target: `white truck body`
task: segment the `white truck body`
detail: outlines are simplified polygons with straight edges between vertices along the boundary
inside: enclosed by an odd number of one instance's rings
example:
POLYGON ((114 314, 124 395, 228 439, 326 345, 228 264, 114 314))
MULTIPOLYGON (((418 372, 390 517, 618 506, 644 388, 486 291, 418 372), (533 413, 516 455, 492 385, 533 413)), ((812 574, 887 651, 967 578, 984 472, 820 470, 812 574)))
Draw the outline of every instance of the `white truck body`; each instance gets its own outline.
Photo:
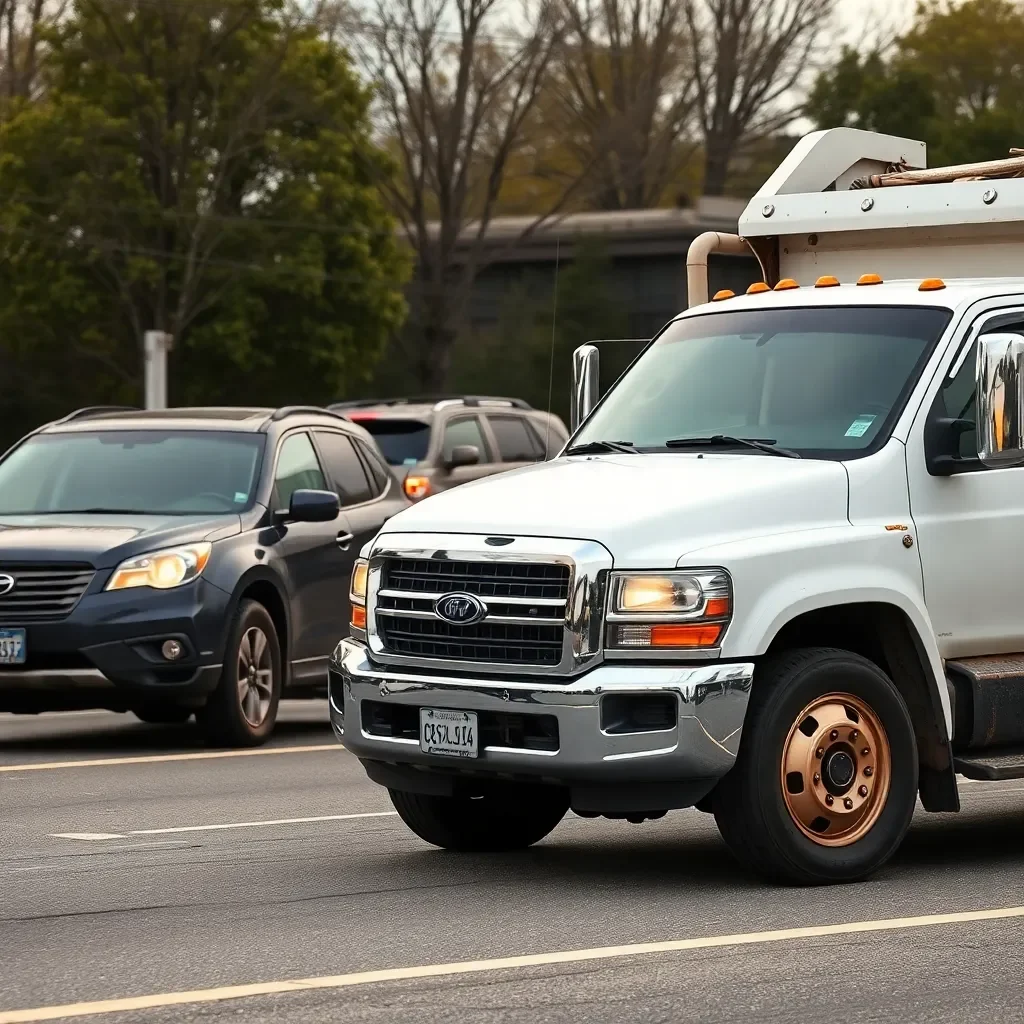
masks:
MULTIPOLYGON (((896 846, 911 809, 887 821, 900 784, 899 743, 917 766, 921 799, 929 810, 957 810, 956 770, 982 778, 1024 777, 1024 565, 1024 440, 1020 427, 1024 372, 1024 277, 1007 276, 1024 268, 1024 180, 1004 177, 888 187, 884 175, 925 167, 924 144, 840 128, 805 138, 754 198, 740 221, 740 236, 761 261, 767 288, 690 307, 665 331, 702 334, 727 315, 744 324, 820 316, 823 323, 922 316, 942 321, 891 406, 852 420, 843 445, 877 429, 877 438, 862 449, 789 459, 726 443, 660 449, 613 434, 589 435, 642 374, 646 352, 582 424, 558 459, 439 495, 396 516, 364 553, 367 624, 340 645, 331 666, 332 719, 339 735, 383 784, 455 801, 462 780, 530 779, 566 789, 577 812, 642 819, 688 803, 715 811, 734 850, 739 822, 765 814, 764 837, 748 839, 775 874, 816 881, 856 877, 876 868, 896 846), (573 567, 571 579, 588 583, 564 605, 567 632, 577 601, 594 601, 595 646, 546 672, 442 657, 411 658, 388 648, 380 595, 388 558, 480 560, 493 540, 500 564, 516 564, 517 551, 568 552, 592 544, 604 560, 591 579, 573 567), (777 729, 765 689, 812 686, 797 678, 801 650, 846 651, 881 672, 904 704, 914 739, 885 741, 892 754, 880 804, 868 814, 877 775, 855 749, 857 730, 843 749, 819 746, 816 757, 836 766, 828 807, 865 801, 859 832, 802 821, 787 788, 798 722, 770 753, 739 749, 747 731, 777 729), (729 619, 707 648, 623 650, 614 647, 616 573, 698 573, 710 568, 728 575, 729 619), (427 751, 422 734, 386 737, 370 728, 359 704, 370 695, 386 709, 388 702, 486 710, 501 700, 527 715, 557 703, 563 745, 545 756, 482 741, 466 760, 427 751), (594 711, 608 695, 665 691, 680 697, 675 727, 610 733, 602 716, 589 723, 591 740, 578 736, 583 713, 565 687, 594 711), (966 373, 977 411, 971 423, 935 411, 966 373), (783 760, 782 788, 740 791, 739 775, 770 776, 775 755, 783 760), (979 458, 958 448, 960 433, 976 429, 979 458), (559 770, 568 729, 573 729, 574 758, 559 770), (849 187, 872 173, 883 175, 879 187, 849 187), (797 667, 777 668, 784 653, 797 667), (582 439, 594 447, 570 455, 582 439)), ((701 291, 706 251, 691 260, 691 294, 701 291)), ((843 390, 839 381, 798 381, 798 388, 843 390)), ((812 765, 805 781, 808 791, 824 783, 812 765)))

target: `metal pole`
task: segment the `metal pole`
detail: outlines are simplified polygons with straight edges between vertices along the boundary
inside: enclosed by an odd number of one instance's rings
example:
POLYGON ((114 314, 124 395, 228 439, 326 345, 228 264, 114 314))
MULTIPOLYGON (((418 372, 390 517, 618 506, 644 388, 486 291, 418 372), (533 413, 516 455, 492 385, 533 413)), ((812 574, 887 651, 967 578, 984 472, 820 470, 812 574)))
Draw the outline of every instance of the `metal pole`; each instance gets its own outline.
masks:
POLYGON ((173 336, 161 331, 146 331, 144 338, 145 368, 145 409, 167 409, 167 354, 173 345, 173 336))

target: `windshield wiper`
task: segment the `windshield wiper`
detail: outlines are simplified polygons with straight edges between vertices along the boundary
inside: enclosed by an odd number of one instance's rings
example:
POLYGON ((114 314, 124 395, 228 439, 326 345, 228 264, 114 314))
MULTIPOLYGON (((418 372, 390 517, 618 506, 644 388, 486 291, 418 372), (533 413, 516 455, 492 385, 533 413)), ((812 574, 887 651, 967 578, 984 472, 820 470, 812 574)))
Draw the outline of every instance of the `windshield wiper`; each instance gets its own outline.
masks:
POLYGON ((757 439, 736 437, 731 435, 718 434, 704 437, 687 437, 671 439, 665 442, 665 446, 669 448, 702 447, 749 447, 768 454, 791 458, 802 458, 797 452, 784 448, 777 447, 775 439, 757 439))
POLYGON ((639 451, 629 442, 624 441, 594 440, 570 447, 564 454, 569 455, 592 454, 604 452, 635 454, 639 451))
POLYGON ((62 514, 66 515, 89 514, 112 514, 135 515, 147 515, 158 514, 148 510, 128 508, 98 507, 88 507, 86 508, 47 510, 44 514, 62 514))

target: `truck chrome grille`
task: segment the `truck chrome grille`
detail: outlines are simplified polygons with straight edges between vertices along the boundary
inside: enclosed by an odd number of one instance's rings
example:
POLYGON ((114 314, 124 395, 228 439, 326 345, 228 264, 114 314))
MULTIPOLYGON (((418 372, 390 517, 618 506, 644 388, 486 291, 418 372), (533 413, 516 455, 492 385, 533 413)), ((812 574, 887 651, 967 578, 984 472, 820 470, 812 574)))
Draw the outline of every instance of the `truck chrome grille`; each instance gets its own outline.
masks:
POLYGON ((558 666, 562 660, 566 613, 571 574, 568 565, 530 562, 478 562, 438 559, 386 558, 376 601, 377 632, 385 651, 399 656, 456 661, 467 661, 514 666, 558 666), (487 609, 487 617, 476 623, 460 627, 436 616, 434 607, 439 597, 458 592, 479 596, 487 609))
POLYGON ((25 623, 58 621, 67 617, 75 607, 96 574, 91 566, 75 565, 38 565, 24 566, 0 564, 0 573, 14 577, 14 587, 0 597, 0 623, 18 625, 25 623))

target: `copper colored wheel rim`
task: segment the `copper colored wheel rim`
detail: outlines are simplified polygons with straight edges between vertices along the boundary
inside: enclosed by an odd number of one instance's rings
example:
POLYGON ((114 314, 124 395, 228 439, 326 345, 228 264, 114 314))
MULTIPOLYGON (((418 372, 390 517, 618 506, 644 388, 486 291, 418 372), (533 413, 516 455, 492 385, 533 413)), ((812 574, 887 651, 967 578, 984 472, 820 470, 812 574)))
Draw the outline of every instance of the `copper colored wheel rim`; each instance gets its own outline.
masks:
POLYGON ((818 845, 833 847, 849 846, 861 839, 873 828, 885 805, 891 779, 891 757, 888 739, 879 718, 867 703, 851 694, 831 693, 815 699, 797 716, 784 745, 781 767, 781 785, 787 809, 793 821, 803 834, 818 845))

